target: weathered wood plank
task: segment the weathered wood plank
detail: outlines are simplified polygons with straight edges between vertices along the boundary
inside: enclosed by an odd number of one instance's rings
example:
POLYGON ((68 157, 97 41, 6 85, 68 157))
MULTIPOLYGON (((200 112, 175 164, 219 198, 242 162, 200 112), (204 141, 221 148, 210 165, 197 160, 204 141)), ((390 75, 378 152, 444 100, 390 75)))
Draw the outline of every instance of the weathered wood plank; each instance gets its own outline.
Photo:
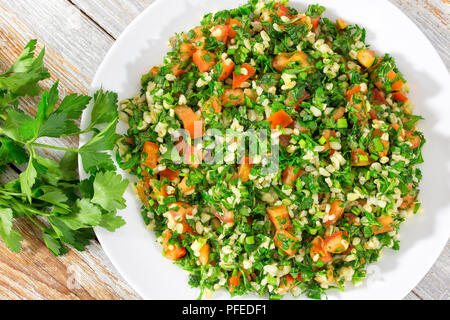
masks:
POLYGON ((421 300, 421 298, 416 295, 412 290, 404 299, 405 300, 421 300))
POLYGON ((403 11, 424 33, 428 37, 441 56, 448 69, 450 70, 450 52, 449 48, 450 40, 450 27, 449 23, 450 9, 450 3, 445 0, 389 0, 403 11))
MULTIPOLYGON (((44 88, 49 88, 54 81, 59 79, 61 96, 74 92, 86 94, 88 89, 91 78, 94 74, 104 55, 112 44, 112 40, 104 35, 102 31, 71 4, 64 1, 50 0, 52 1, 38 0, 33 2, 2 1, 0 5, 0 42, 2 49, 0 55, 0 70, 6 70, 20 53, 26 43, 33 38, 39 38, 38 48, 47 46, 45 63, 52 75, 51 79, 43 82, 44 88), (38 21, 51 21, 54 23, 44 25, 38 21), (90 48, 87 52, 84 48, 90 48)), ((32 115, 36 113, 37 98, 22 99, 21 105, 26 112, 32 115)), ((78 147, 78 140, 75 136, 58 140, 58 144, 64 147, 78 147)), ((42 143, 54 144, 54 140, 42 139, 42 143)), ((48 154, 54 156, 53 152, 48 154)))
MULTIPOLYGON (((69 2, 62 0, 50 0, 19 1, 4 0, 0 2, 0 70, 5 70, 14 60, 28 41, 33 38, 39 39, 39 47, 47 46, 46 64, 52 75, 52 79, 43 83, 47 89, 56 78, 61 80, 60 90, 62 95, 74 92, 87 93, 91 79, 107 51, 114 41, 69 2)), ((56 258, 48 251, 38 235, 36 229, 24 221, 18 221, 15 226, 24 234, 23 251, 19 254, 12 254, 1 242, 0 247, 0 298, 9 299, 139 299, 138 295, 118 276, 99 244, 95 242, 84 252, 71 251, 67 256, 56 258)), ((35 114, 37 99, 25 98, 22 102, 29 114, 35 114)), ((57 142, 66 147, 77 147, 78 139, 68 139, 57 142)), ((7 179, 14 177, 14 172, 9 172, 7 179)), ((54 152, 47 151, 50 156, 57 157, 54 152)))
POLYGON ((70 0, 75 6, 79 8, 88 16, 98 23, 109 34, 116 39, 130 22, 138 15, 149 5, 156 0, 129 0, 125 1, 117 0, 101 0, 97 1, 83 0, 70 0))
POLYGON ((115 274, 103 251, 98 243, 92 244, 86 252, 71 251, 63 257, 55 257, 48 251, 43 242, 39 240, 40 236, 35 228, 23 221, 18 221, 15 226, 23 236, 23 251, 18 254, 12 253, 0 242, 0 299, 7 299, 127 299, 138 299, 137 295, 115 274))
POLYGON ((446 247, 437 261, 433 267, 427 275, 423 279, 413 291, 421 298, 427 300, 450 300, 450 269, 449 265, 450 257, 450 242, 448 242, 446 247))

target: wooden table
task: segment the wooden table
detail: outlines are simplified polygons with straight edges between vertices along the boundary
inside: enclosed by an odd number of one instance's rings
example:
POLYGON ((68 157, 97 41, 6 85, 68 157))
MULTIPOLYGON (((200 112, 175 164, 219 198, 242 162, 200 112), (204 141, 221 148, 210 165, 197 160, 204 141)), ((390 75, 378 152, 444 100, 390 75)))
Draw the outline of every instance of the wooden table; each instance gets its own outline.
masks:
MULTIPOLYGON (((51 81, 60 79, 61 95, 73 92, 87 93, 90 82, 108 50, 127 25, 154 0, 0 0, 0 71, 4 71, 16 58, 25 44, 32 38, 39 38, 39 47, 46 46, 47 50, 45 62, 52 75, 51 81)), ((94 242, 85 252, 70 251, 66 256, 56 258, 46 248, 42 241, 37 238, 33 227, 20 221, 16 224, 24 236, 23 251, 19 254, 12 254, 0 240, 0 298, 5 299, 140 299, 139 295, 124 281, 111 264, 98 242, 94 242)), ((450 68, 450 38, 449 21, 450 5, 448 0, 390 0, 410 17, 428 37, 438 50, 448 69, 450 68)), ((417 287, 405 299, 450 299, 450 244, 446 248, 433 268, 417 287)), ((36 99, 25 99, 26 112, 35 113, 36 99)), ((76 139, 66 139, 61 142, 64 146, 73 147, 79 145, 76 139)), ((16 171, 8 170, 10 176, 18 176, 16 171)), ((48 151, 48 155, 55 158, 61 156, 48 151)), ((45 86, 49 86, 50 82, 46 81, 45 86)))

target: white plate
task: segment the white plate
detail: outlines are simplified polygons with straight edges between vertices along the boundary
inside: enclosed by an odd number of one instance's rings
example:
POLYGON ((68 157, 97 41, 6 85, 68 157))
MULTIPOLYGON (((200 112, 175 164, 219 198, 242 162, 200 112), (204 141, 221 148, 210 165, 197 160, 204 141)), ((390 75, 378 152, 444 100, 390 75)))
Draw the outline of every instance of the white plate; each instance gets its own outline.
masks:
MULTIPOLYGON (((330 291, 329 298, 336 299, 401 299, 413 289, 433 265, 449 238, 450 223, 450 124, 449 91, 450 77, 440 57, 421 31, 395 6, 384 0, 371 1, 349 0, 317 0, 328 9, 324 16, 334 19, 341 17, 350 23, 364 26, 367 30, 367 40, 378 53, 388 52, 396 58, 399 68, 411 85, 411 98, 416 106, 415 112, 427 118, 420 124, 428 141, 423 150, 425 160, 420 198, 423 202, 425 213, 415 215, 401 226, 401 251, 385 249, 379 262, 368 268, 369 278, 362 286, 355 288, 350 284, 345 292, 330 291)), ((186 31, 199 24, 203 14, 217 10, 233 8, 246 2, 244 0, 160 0, 152 4, 125 30, 106 56, 92 83, 91 93, 101 87, 118 92, 121 100, 130 97, 139 91, 141 75, 147 72, 151 67, 160 63, 167 50, 168 39, 176 32, 186 31)), ((113 234, 102 229, 96 229, 97 236, 109 258, 122 275, 144 299, 197 299, 200 290, 188 287, 188 274, 163 257, 160 245, 156 243, 154 234, 146 230, 140 214, 140 203, 129 189, 126 194, 127 208, 120 213, 128 224, 113 234)), ((304 10, 310 2, 294 0, 289 5, 304 10)), ((229 299, 228 292, 222 291, 214 294, 214 298, 229 299)), ((89 110, 84 113, 82 124, 86 126, 90 114, 89 110)), ((119 130, 126 132, 124 124, 119 130)), ((86 137, 82 137, 81 144, 85 143, 86 137)))

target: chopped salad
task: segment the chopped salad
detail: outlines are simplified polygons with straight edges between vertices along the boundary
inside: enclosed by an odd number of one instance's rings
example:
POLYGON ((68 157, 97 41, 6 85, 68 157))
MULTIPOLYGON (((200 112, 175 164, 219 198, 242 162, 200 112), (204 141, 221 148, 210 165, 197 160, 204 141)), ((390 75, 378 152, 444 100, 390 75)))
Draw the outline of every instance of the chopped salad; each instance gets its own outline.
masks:
POLYGON ((162 247, 162 255, 189 272, 189 285, 201 288, 201 297, 209 297, 214 290, 225 289, 233 296, 253 293, 279 300, 287 293, 297 296, 304 294, 311 298, 322 298, 328 289, 344 289, 346 283, 360 284, 365 279, 367 266, 378 260, 384 247, 399 251, 399 226, 408 216, 419 211, 418 187, 422 171, 416 166, 422 162, 421 150, 425 140, 415 124, 422 118, 412 114, 413 106, 408 97, 408 85, 391 55, 375 53, 366 42, 366 30, 341 19, 333 21, 324 16, 325 7, 311 4, 304 12, 289 6, 287 1, 251 1, 239 7, 205 15, 199 26, 170 38, 170 49, 162 64, 154 67, 142 77, 142 91, 121 104, 120 118, 129 124, 128 133, 120 139, 118 160, 122 168, 136 176, 135 191, 143 203, 142 216, 149 229, 155 232, 162 247), (249 132, 268 132, 264 135, 253 134, 257 152, 249 152, 253 144, 244 141, 249 132))

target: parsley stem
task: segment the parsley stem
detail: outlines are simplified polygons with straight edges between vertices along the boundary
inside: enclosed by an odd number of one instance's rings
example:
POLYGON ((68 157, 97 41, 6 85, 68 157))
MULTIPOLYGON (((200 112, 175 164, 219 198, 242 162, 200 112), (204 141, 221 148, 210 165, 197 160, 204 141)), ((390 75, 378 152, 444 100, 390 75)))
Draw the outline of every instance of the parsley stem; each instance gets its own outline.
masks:
POLYGON ((37 143, 35 143, 33 141, 32 145, 37 147, 53 149, 63 151, 69 151, 77 153, 80 151, 78 149, 68 148, 60 147, 49 145, 37 143))

